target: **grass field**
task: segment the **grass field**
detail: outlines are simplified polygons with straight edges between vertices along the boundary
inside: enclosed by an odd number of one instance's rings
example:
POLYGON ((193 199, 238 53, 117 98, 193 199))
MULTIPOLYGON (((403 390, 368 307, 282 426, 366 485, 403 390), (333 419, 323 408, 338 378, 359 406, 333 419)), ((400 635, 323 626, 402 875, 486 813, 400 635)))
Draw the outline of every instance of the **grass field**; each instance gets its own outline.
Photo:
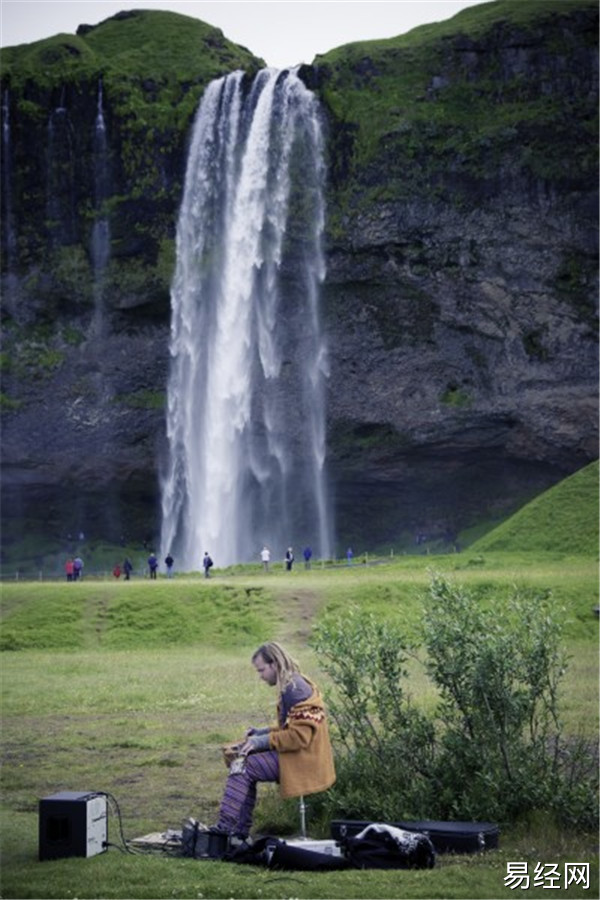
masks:
MULTIPOLYGON (((534 867, 559 866, 562 888, 551 888, 558 897, 598 896, 597 836, 563 832, 543 819, 502 829, 500 850, 476 856, 442 856, 429 871, 280 872, 223 863, 134 855, 112 848, 95 858, 37 862, 38 800, 60 790, 107 791, 119 801, 125 838, 178 827, 187 815, 214 822, 225 776, 219 745, 240 735, 249 723, 271 720, 275 697, 256 677, 248 661, 252 650, 264 639, 275 638, 289 646, 310 673, 328 687, 308 642, 316 620, 358 606, 417 628, 423 596, 433 569, 479 593, 483 602, 501 604, 513 586, 551 590, 561 610, 570 662, 563 685, 562 712, 569 733, 593 736, 598 732, 597 564, 591 557, 550 554, 467 553, 444 557, 400 557, 378 564, 263 575, 256 566, 236 575, 217 574, 209 583, 198 577, 120 582, 86 580, 73 584, 20 583, 3 585, 2 682, 4 762, 2 772, 2 897, 131 897, 323 897, 486 898, 510 896, 518 892, 504 884, 508 861, 527 862, 532 878, 527 897, 546 897, 548 883, 533 884, 534 867), (590 864, 590 885, 564 884, 564 865, 575 861, 590 864)), ((273 789, 264 786, 254 820, 258 831, 288 833, 298 820, 295 800, 280 804, 273 789)), ((410 689, 419 703, 435 702, 423 673, 416 667, 410 689)), ((327 823, 311 820, 309 803, 309 832, 316 837, 328 837, 327 823)), ((109 820, 109 842, 120 844, 118 821, 112 811, 109 820)))

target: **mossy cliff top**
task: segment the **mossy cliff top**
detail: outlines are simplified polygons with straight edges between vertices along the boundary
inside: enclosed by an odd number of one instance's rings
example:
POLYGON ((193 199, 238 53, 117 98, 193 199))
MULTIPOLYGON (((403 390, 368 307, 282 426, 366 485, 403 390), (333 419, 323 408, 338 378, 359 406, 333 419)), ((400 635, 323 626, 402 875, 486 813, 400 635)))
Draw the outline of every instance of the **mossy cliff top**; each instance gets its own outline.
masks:
POLYGON ((75 35, 60 34, 48 39, 4 49, 2 56, 2 84, 26 99, 32 91, 41 101, 44 95, 55 96, 67 86, 96 83, 101 76, 106 97, 116 103, 115 112, 131 116, 146 127, 175 127, 188 119, 195 109, 203 89, 210 80, 237 69, 253 73, 265 64, 246 49, 227 40, 220 30, 194 18, 165 11, 132 10, 120 13, 94 26, 81 25, 75 35))
POLYGON ((592 78, 597 62, 598 6, 595 0, 496 0, 467 9, 445 22, 422 26, 395 38, 347 44, 314 59, 314 83, 331 115, 334 184, 343 190, 359 185, 368 192, 363 200, 384 200, 412 193, 441 194, 451 172, 456 201, 460 202, 460 177, 490 180, 508 170, 553 182, 576 181, 595 175, 597 163, 597 86, 592 78))
POLYGON ((95 26, 80 25, 75 35, 64 34, 2 51, 2 92, 10 129, 10 222, 4 217, 3 247, 9 248, 7 229, 12 228, 12 252, 3 254, 3 265, 20 277, 20 297, 8 309, 55 318, 57 303, 91 304, 89 253, 94 222, 101 215, 111 221, 111 263, 107 276, 112 302, 123 309, 157 303, 163 318, 167 313, 169 284, 173 266, 172 241, 185 168, 187 139, 201 95, 209 81, 240 69, 252 76, 265 64, 246 49, 229 42, 218 29, 193 18, 169 12, 136 10, 117 14, 95 26), (100 97, 106 130, 105 166, 110 182, 100 210, 95 200, 95 129, 100 97))

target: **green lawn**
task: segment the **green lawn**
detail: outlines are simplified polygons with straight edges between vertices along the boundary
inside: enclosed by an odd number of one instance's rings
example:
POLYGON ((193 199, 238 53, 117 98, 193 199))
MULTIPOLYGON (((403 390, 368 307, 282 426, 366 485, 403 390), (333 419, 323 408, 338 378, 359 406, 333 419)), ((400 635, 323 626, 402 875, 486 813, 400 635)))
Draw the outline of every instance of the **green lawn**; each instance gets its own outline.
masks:
MULTIPOLYGON (((214 822, 225 775, 220 744, 239 736, 249 723, 271 720, 275 696, 255 676, 248 661, 252 651, 264 638, 280 639, 299 657, 305 669, 328 687, 308 642, 315 621, 357 605, 416 626, 431 571, 438 571, 478 592, 483 602, 501 604, 513 585, 553 591, 561 611, 570 663, 563 685, 562 710, 568 732, 595 736, 598 728, 598 676, 596 600, 597 565, 588 557, 467 552, 445 557, 403 557, 380 564, 263 575, 255 568, 238 575, 219 575, 209 583, 199 578, 119 583, 89 580, 76 584, 17 583, 3 586, 3 641, 14 650, 2 653, 3 750, 2 896, 9 897, 312 897, 497 898, 516 894, 504 882, 509 861, 528 862, 532 880, 527 897, 546 897, 547 887, 533 885, 533 868, 576 861, 591 864, 591 887, 572 884, 553 893, 565 897, 598 896, 596 836, 562 832, 543 819, 502 830, 500 850, 481 855, 440 857, 431 871, 355 871, 318 875, 301 872, 280 872, 222 863, 131 855, 113 848, 95 858, 37 862, 38 800, 60 790, 95 790, 111 793, 119 802, 125 839, 178 826, 187 815, 214 822)), ((255 820, 256 828, 273 833, 292 829, 298 820, 295 800, 280 804, 273 789, 262 790, 255 820)), ((431 687, 416 666, 410 688, 418 703, 434 703, 431 687)), ((109 817, 109 841, 120 844, 118 823, 113 812, 109 817)), ((309 830, 315 837, 327 837, 326 823, 310 819, 309 830)))

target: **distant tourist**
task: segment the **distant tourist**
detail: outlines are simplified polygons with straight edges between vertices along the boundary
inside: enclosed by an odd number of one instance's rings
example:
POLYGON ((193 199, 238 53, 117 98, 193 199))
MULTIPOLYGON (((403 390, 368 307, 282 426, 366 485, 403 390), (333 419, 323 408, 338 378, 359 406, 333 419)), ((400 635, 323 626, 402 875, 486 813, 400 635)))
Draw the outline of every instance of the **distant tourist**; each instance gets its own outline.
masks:
POLYGON ((286 571, 291 571, 294 559, 293 551, 292 547, 288 547, 285 556, 286 571))
POLYGON ((352 548, 349 547, 346 552, 347 562, 348 565, 352 565, 353 555, 354 555, 352 549, 352 548))
POLYGON ((209 554, 205 550, 203 561, 203 566, 206 579, 209 577, 210 568, 213 566, 213 562, 209 554))
POLYGON ((113 569, 113 576, 117 579, 119 579, 121 575, 121 568, 119 563, 116 563, 113 569))
POLYGON ((311 566, 312 550, 310 546, 304 548, 303 554, 305 562, 305 568, 310 570, 311 566))
POLYGON ((73 580, 78 581, 82 576, 83 567, 84 565, 81 557, 77 556, 73 562, 73 580))
POLYGON ((157 579, 158 560, 153 551, 150 555, 147 561, 149 569, 150 579, 157 579))
POLYGON ((165 563, 167 572, 167 577, 172 579, 173 574, 173 570, 174 560, 170 553, 165 559, 165 563))
POLYGON ((66 580, 70 582, 74 580, 74 560, 70 558, 66 561, 65 566, 66 580))
POLYGON ((265 572, 269 571, 270 556, 270 552, 269 548, 265 545, 261 552, 261 558, 265 572))
POLYGON ((129 558, 125 558, 123 565, 123 569, 125 580, 130 580, 130 576, 133 569, 133 566, 129 558))

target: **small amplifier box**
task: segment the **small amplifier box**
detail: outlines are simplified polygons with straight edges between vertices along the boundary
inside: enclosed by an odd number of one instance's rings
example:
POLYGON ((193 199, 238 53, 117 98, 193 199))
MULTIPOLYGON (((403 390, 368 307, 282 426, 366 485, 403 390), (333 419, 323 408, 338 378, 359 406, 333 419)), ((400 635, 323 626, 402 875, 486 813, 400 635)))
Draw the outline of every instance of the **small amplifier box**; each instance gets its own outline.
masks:
POLYGON ((107 808, 107 800, 105 795, 94 792, 63 791, 39 800, 39 860, 46 860, 73 856, 90 857, 105 851, 108 835, 107 808))

